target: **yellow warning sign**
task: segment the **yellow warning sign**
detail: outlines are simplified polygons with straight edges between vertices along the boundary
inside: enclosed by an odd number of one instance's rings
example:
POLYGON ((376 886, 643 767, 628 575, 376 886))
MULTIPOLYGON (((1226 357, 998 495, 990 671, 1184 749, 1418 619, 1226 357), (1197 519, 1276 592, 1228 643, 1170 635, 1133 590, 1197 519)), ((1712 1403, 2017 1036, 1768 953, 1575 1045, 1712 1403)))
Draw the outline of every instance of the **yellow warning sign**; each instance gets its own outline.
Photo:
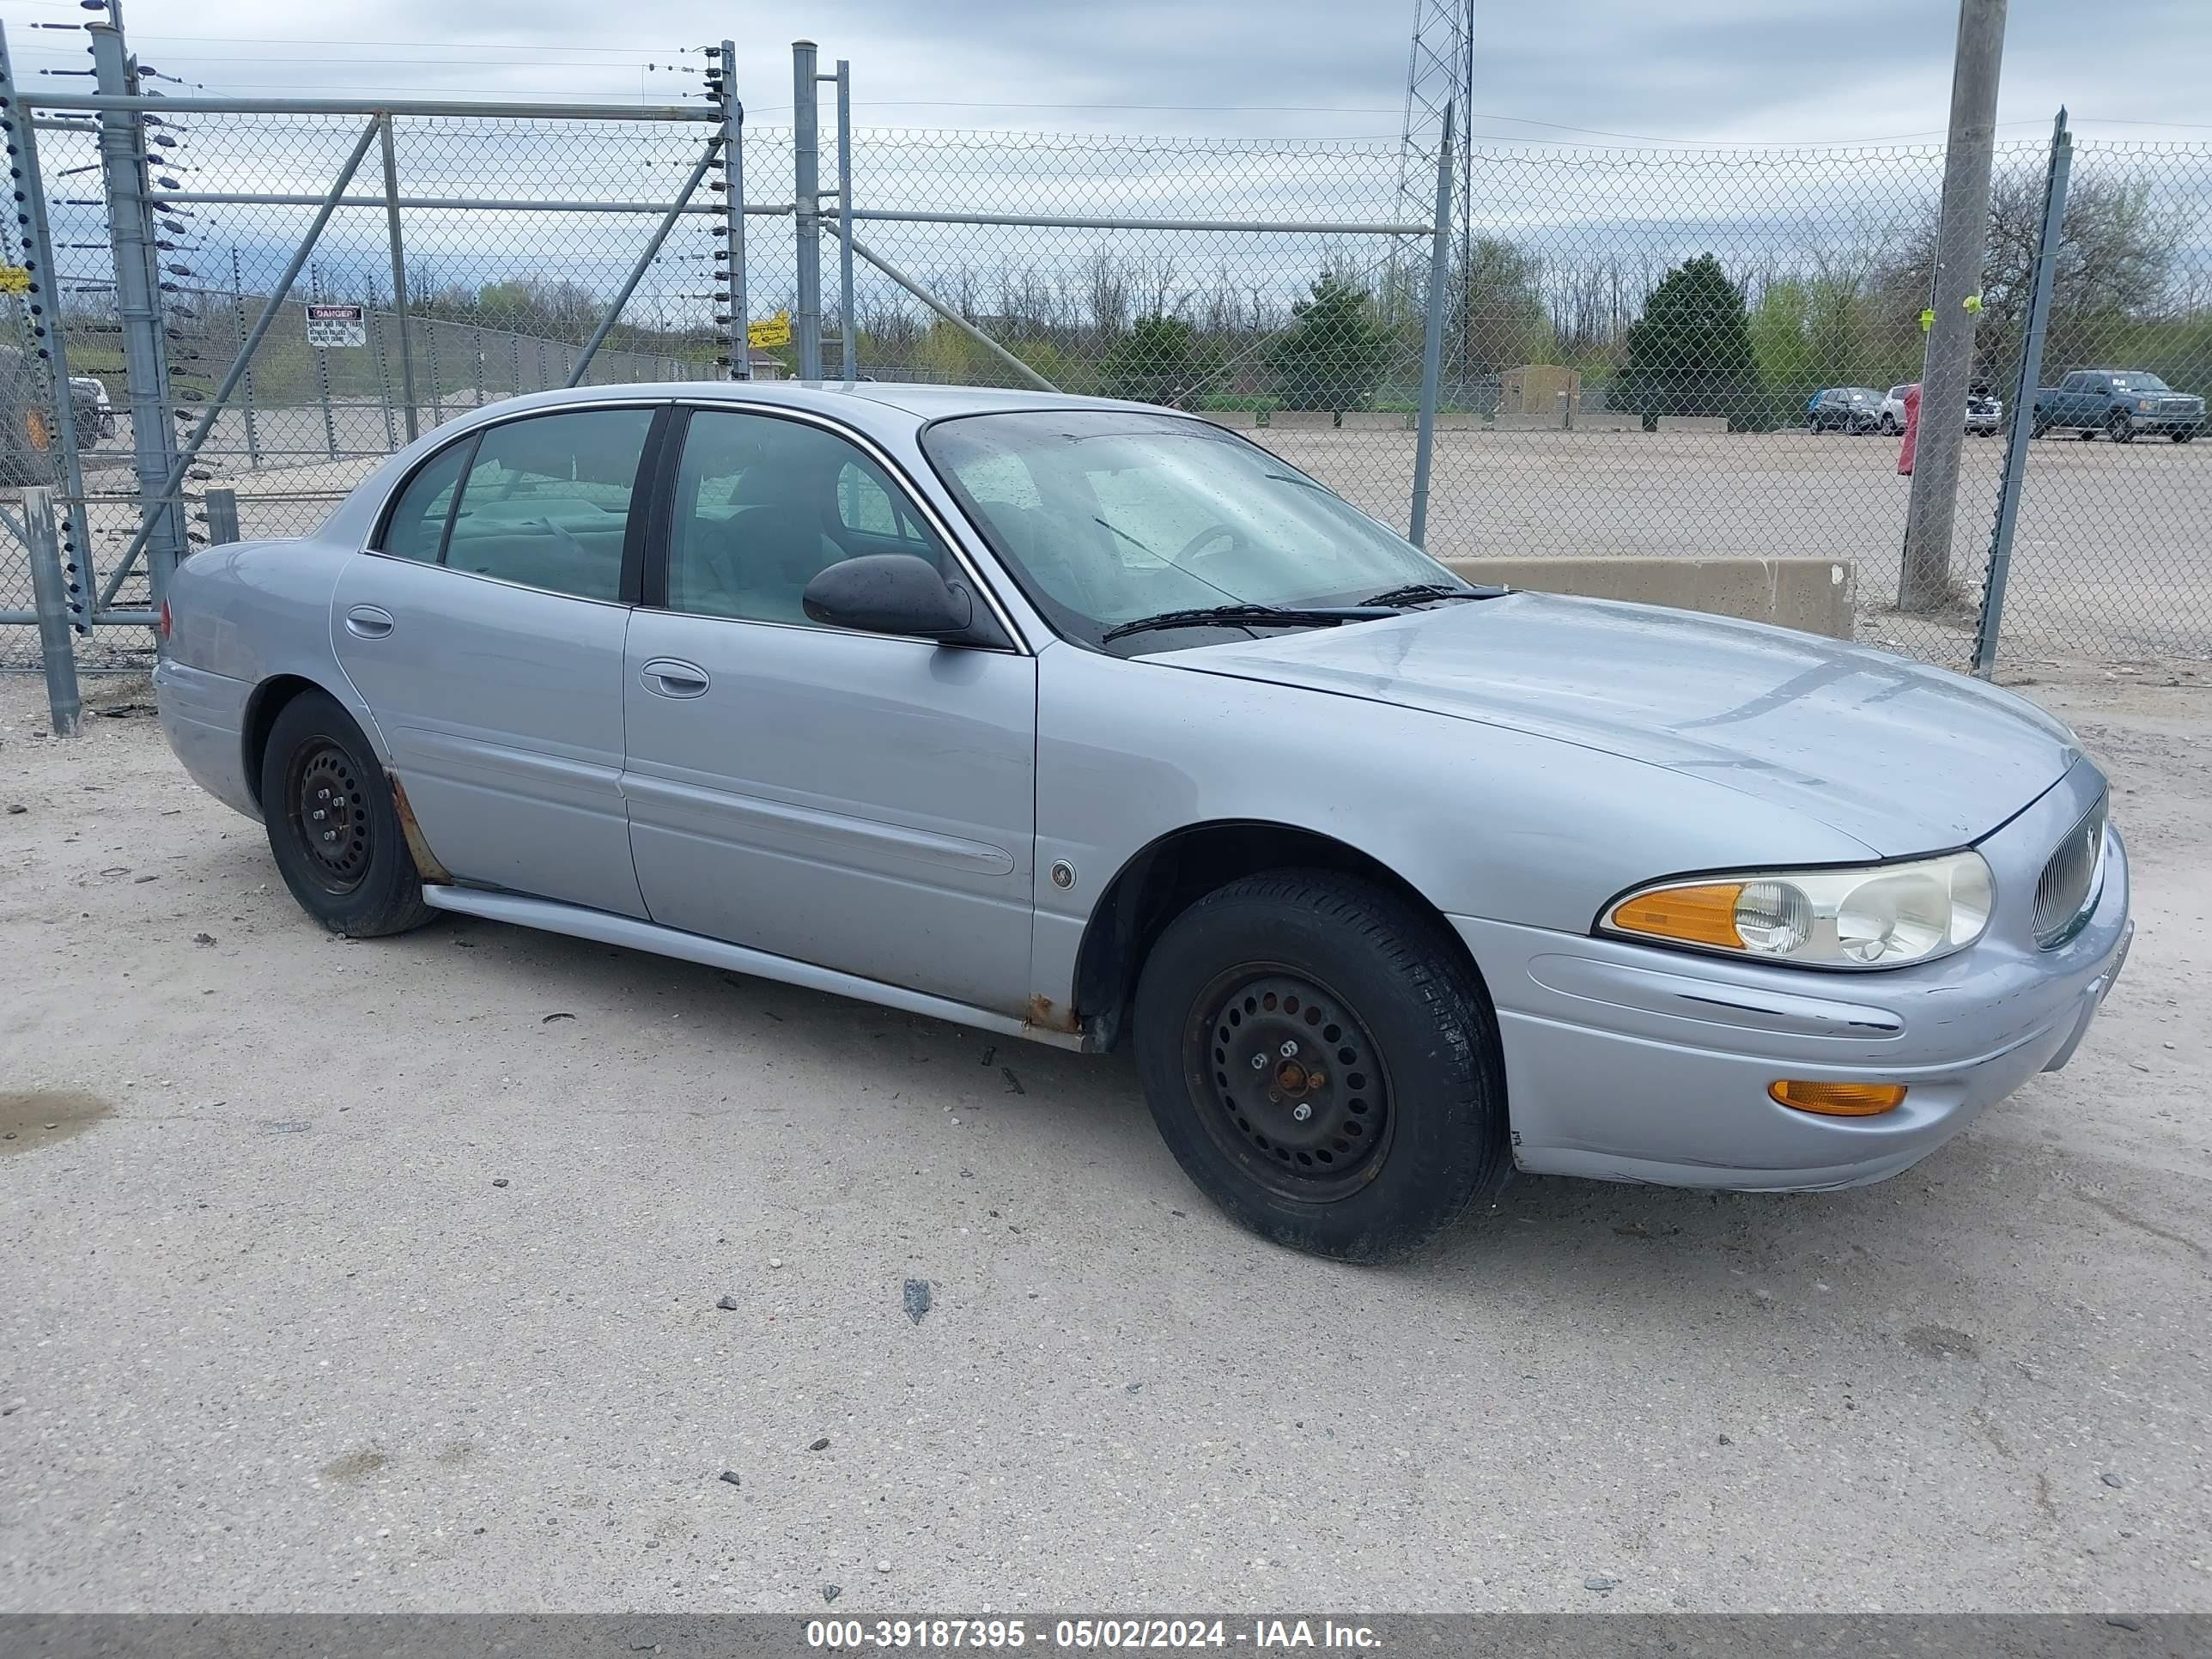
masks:
POLYGON ((790 344, 792 336, 788 310, 780 310, 773 318, 762 321, 752 321, 748 323, 748 343, 750 347, 764 349, 790 344))
POLYGON ((21 294, 28 292, 32 284, 31 271, 22 265, 0 265, 0 293, 21 294))

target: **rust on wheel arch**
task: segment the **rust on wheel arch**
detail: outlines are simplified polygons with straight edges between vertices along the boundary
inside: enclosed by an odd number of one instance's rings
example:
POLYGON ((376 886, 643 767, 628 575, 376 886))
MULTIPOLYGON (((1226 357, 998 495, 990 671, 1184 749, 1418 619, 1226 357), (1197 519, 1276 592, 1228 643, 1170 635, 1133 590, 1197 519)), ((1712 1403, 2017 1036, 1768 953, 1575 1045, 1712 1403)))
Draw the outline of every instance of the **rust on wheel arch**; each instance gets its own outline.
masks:
POLYGON ((420 878, 425 884, 443 885, 453 884, 452 875, 435 857, 422 831, 403 784, 396 773, 387 770, 386 777, 408 850, 420 878))

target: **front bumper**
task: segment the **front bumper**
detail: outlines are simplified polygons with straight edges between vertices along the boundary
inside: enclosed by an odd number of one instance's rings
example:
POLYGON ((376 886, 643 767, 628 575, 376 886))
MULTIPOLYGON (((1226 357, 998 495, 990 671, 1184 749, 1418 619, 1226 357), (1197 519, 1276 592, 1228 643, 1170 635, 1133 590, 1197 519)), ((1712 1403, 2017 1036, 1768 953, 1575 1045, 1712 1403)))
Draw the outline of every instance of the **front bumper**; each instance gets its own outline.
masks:
POLYGON ((1863 1184, 1891 1176, 1936 1149, 2030 1078, 2069 1060, 2118 975, 2130 933, 2126 853, 2117 830, 2108 829, 2104 887, 2087 925, 2062 949, 2039 951, 2024 923, 2041 862, 2094 799, 2101 781, 2086 764, 1980 846, 1998 878, 1998 906, 1989 933, 1968 951, 1919 967, 1858 975, 1792 969, 1462 917, 1452 919, 1483 970, 1499 1017, 1516 1164, 1526 1170, 1656 1183, 1753 1190, 1817 1189, 1863 1184), (1905 1103, 1876 1118, 1829 1118, 1779 1105, 1766 1091, 1778 1079, 1905 1083, 1905 1103))

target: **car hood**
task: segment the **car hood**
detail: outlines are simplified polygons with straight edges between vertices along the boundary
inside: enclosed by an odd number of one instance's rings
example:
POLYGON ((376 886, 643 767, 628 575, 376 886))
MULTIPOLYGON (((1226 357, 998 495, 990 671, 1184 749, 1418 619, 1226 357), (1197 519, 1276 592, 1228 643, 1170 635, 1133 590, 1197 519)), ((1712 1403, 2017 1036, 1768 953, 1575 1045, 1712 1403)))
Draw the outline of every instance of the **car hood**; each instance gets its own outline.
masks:
POLYGON ((1515 730, 1650 763, 1802 812, 1887 857, 1947 849, 1978 841, 2052 787, 2080 755, 2070 732, 2022 699, 1959 675, 1836 641, 1751 623, 1637 605, 1517 592, 1383 620, 1158 654, 1152 661, 1185 669, 1294 685, 1515 730))

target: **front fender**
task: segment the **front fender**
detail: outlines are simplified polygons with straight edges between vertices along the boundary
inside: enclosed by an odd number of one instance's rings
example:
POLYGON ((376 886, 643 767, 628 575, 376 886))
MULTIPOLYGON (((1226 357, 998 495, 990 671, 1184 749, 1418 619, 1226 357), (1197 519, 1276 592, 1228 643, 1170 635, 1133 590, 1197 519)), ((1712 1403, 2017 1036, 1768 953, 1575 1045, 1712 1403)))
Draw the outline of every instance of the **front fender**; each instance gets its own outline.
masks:
POLYGON ((1032 977, 1035 994, 1071 1007, 1082 938, 1101 899, 1129 861, 1163 837, 1194 825, 1225 821, 1282 825, 1331 838, 1394 872, 1441 913, 1573 933, 1585 933, 1603 902, 1629 887, 1680 871, 1772 862, 1849 862, 1869 856, 1862 842, 1774 805, 1655 765, 1552 738, 1340 694, 1200 672, 1142 658, 1121 659, 1056 643, 1039 654, 1036 918, 1032 977))

